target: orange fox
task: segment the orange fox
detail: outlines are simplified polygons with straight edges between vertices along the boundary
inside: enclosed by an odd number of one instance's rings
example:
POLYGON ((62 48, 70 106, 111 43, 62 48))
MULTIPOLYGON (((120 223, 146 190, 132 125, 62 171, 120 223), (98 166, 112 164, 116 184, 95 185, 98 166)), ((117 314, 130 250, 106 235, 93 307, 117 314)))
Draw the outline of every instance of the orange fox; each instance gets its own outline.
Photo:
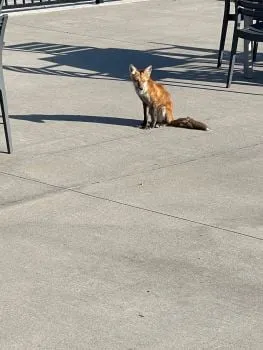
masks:
POLYGON ((138 70, 132 63, 129 67, 130 72, 130 76, 135 88, 136 93, 140 98, 143 104, 144 120, 142 124, 142 128, 149 128, 148 119, 148 110, 151 117, 151 121, 150 126, 152 128, 158 127, 165 124, 170 126, 179 127, 202 130, 209 130, 207 126, 203 123, 188 117, 175 119, 173 113, 173 105, 170 93, 167 91, 163 85, 157 83, 151 79, 152 66, 148 66, 146 69, 138 70))

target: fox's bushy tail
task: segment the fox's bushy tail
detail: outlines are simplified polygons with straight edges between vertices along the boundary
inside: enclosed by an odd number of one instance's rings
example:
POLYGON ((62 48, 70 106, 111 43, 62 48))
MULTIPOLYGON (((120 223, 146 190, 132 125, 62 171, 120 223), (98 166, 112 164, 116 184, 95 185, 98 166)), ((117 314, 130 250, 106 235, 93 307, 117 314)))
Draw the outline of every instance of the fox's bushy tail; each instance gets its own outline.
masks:
POLYGON ((192 129, 208 131, 209 129, 205 123, 197 121, 192 118, 188 117, 184 118, 180 118, 173 120, 167 125, 171 126, 185 128, 192 129))

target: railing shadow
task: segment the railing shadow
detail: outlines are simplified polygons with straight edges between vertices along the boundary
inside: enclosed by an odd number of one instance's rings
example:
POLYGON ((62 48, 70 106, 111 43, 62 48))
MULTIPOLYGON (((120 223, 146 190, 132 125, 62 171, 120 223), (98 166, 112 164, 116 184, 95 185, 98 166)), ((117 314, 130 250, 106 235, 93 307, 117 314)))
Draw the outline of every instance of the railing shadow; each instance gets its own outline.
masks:
MULTIPOLYGON (((216 69, 217 50, 188 46, 153 43, 161 46, 150 50, 139 51, 141 50, 117 48, 104 48, 67 45, 38 42, 26 43, 6 46, 5 50, 39 53, 43 54, 39 61, 49 63, 41 67, 36 67, 5 65, 5 69, 22 73, 35 74, 55 75, 79 78, 84 78, 127 81, 129 78, 128 66, 131 63, 140 68, 145 67, 150 64, 154 67, 153 78, 162 82, 173 81, 175 86, 178 83, 186 82, 190 85, 198 89, 201 83, 203 88, 208 89, 212 87, 220 90, 225 89, 226 74, 228 65, 224 68, 220 69, 216 69)), ((262 71, 255 71, 252 80, 247 81, 242 74, 237 74, 239 69, 238 62, 242 60, 242 54, 239 54, 237 58, 236 72, 234 76, 235 82, 241 85, 262 85, 263 82, 262 71)))

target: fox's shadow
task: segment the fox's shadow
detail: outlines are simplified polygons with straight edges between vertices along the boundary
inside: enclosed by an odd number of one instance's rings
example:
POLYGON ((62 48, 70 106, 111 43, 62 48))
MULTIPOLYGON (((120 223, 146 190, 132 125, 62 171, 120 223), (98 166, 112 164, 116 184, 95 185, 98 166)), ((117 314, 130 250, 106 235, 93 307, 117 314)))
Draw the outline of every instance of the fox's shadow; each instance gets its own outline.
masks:
POLYGON ((50 121, 55 121, 76 122, 80 122, 100 124, 113 125, 132 127, 137 127, 141 125, 142 120, 133 119, 127 118, 119 118, 108 116, 100 116, 78 115, 56 115, 34 114, 30 114, 26 115, 10 115, 10 118, 19 120, 23 120, 31 122, 40 123, 44 123, 50 121))

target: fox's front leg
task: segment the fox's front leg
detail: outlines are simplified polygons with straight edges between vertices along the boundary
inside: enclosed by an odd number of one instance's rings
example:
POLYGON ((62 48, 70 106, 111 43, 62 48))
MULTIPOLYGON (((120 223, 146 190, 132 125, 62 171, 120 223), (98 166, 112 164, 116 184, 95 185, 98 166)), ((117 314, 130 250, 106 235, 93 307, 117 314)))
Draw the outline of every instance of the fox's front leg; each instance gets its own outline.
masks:
POLYGON ((148 124, 148 108, 147 103, 146 105, 143 101, 143 106, 144 120, 141 125, 142 128, 147 128, 148 124))
POLYGON ((157 119, 158 121, 157 109, 152 106, 151 106, 149 110, 149 113, 151 117, 151 123, 150 127, 153 128, 157 127, 157 119))

